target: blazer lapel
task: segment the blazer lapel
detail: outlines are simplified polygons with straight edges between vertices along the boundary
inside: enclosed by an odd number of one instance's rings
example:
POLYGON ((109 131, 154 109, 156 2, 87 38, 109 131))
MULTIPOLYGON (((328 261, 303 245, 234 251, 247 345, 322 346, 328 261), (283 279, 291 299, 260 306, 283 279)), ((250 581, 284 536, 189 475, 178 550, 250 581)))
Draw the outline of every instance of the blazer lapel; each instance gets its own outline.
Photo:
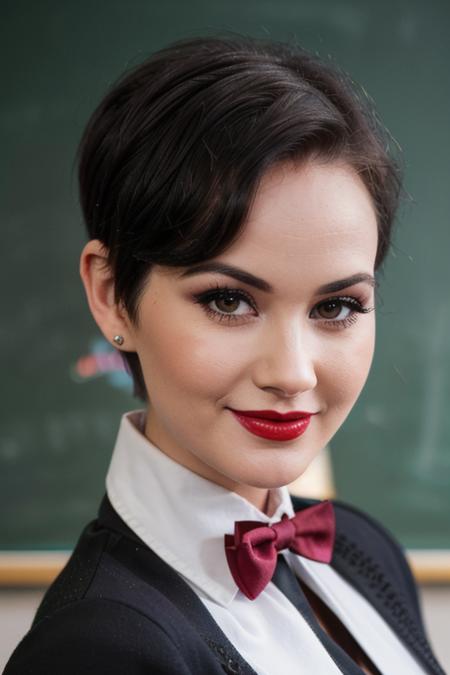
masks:
MULTIPOLYGON (((370 555, 359 538, 353 536, 351 524, 348 520, 346 510, 333 501, 336 517, 336 541, 331 566, 359 591, 372 605, 384 619, 394 632, 412 651, 426 671, 432 675, 446 675, 433 655, 423 629, 411 608, 411 602, 408 602, 404 594, 396 588, 395 580, 383 564, 383 550, 378 550, 379 556, 370 555)), ((295 512, 318 502, 314 499, 305 499, 291 496, 295 512)), ((364 534, 370 537, 370 530, 364 534)))
POLYGON ((435 659, 425 636, 408 608, 403 595, 396 590, 379 564, 369 556, 350 538, 342 533, 338 533, 336 541, 335 556, 331 566, 352 584, 375 608, 393 630, 397 636, 405 642, 421 663, 427 672, 437 675, 446 675, 435 659))
POLYGON ((197 631, 201 638, 206 642, 225 673, 231 675, 235 674, 244 675, 256 675, 255 671, 249 665, 226 637, 195 593, 174 570, 150 549, 142 541, 124 522, 113 508, 106 495, 101 504, 98 516, 98 522, 107 528, 123 536, 119 538, 114 546, 114 551, 110 553, 116 560, 162 593, 167 599, 171 601, 197 631))

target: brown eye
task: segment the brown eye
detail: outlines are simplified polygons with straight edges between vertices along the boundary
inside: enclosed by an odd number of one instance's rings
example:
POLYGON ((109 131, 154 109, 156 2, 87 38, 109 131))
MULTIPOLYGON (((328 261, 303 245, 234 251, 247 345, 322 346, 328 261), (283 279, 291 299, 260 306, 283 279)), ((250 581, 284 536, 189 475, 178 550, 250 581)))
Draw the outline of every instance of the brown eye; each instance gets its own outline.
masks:
POLYGON ((346 310, 345 316, 350 313, 350 308, 343 306, 343 303, 337 300, 330 300, 318 306, 316 310, 319 316, 324 319, 328 320, 332 319, 341 318, 341 319, 346 317, 340 317, 341 311, 346 310))
POLYGON ((217 308, 225 313, 233 313, 237 310, 239 306, 242 301, 238 296, 229 295, 227 296, 220 297, 214 300, 217 308))
POLYGON ((349 296, 343 297, 333 297, 321 302, 314 306, 310 313, 310 318, 319 320, 323 326, 334 328, 345 328, 354 323, 357 319, 358 314, 364 314, 373 311, 374 308, 364 307, 356 297, 349 296))
POLYGON ((225 320, 231 321, 232 320, 240 321, 251 316, 255 316, 256 309, 252 298, 241 290, 229 289, 225 287, 218 287, 209 291, 194 296, 194 301, 200 304, 206 313, 213 318, 220 321, 225 320))

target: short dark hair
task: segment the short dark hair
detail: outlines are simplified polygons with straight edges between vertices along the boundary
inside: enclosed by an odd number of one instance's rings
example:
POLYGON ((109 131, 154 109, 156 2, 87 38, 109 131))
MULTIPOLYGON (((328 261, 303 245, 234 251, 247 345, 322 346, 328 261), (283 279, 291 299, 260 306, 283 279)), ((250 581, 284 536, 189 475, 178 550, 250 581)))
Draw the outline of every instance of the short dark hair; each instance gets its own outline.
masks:
MULTIPOLYGON (((79 146, 79 180, 81 205, 90 239, 99 239, 108 250, 108 263, 114 275, 116 301, 123 304, 132 322, 138 325, 139 298, 153 265, 187 266, 216 256, 230 246, 241 230, 262 176, 270 167, 283 162, 317 156, 326 160, 342 159, 354 167, 370 192, 377 215, 379 237, 375 268, 379 266, 387 253, 400 190, 400 171, 391 151, 388 134, 378 121, 371 102, 341 70, 298 46, 235 35, 180 40, 157 52, 125 74, 112 87, 90 118, 79 146)), ((148 398, 137 353, 122 352, 134 383, 134 394, 146 402, 148 398)))

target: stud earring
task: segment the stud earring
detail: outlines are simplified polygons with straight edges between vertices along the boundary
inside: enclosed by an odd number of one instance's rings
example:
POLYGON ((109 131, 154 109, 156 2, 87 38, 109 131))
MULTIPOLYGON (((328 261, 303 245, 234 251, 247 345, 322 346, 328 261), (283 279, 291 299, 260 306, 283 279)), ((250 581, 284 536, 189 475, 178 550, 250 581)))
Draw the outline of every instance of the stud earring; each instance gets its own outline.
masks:
POLYGON ((123 336, 119 335, 115 335, 113 339, 116 344, 121 345, 124 343, 124 339, 123 336))

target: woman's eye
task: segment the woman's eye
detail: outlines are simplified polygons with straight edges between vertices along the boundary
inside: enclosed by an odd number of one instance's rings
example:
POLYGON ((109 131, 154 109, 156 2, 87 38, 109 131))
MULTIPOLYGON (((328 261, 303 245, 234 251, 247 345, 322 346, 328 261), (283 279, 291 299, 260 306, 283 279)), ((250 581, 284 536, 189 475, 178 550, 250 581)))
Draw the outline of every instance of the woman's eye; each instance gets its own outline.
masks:
POLYGON ((219 321, 229 321, 238 320, 244 316, 252 314, 248 309, 254 310, 255 306, 251 298, 245 292, 235 289, 229 289, 224 287, 208 291, 195 296, 195 301, 201 305, 207 314, 211 315, 219 321))
POLYGON ((224 295, 219 296, 211 301, 211 304, 214 304, 217 309, 221 312, 229 314, 239 314, 246 313, 244 305, 249 303, 244 300, 239 295, 230 293, 231 294, 224 295))
POLYGON ((350 315, 352 311, 348 305, 344 305, 342 301, 336 300, 331 300, 333 301, 328 301, 322 304, 317 307, 317 314, 322 318, 327 320, 334 319, 338 319, 342 320, 346 318, 350 315))
POLYGON ((323 320, 327 324, 333 326, 345 327, 356 321, 358 313, 365 313, 370 312, 372 308, 367 308, 362 305, 360 301, 353 297, 338 297, 331 298, 316 305, 311 312, 310 317, 316 319, 323 320))

